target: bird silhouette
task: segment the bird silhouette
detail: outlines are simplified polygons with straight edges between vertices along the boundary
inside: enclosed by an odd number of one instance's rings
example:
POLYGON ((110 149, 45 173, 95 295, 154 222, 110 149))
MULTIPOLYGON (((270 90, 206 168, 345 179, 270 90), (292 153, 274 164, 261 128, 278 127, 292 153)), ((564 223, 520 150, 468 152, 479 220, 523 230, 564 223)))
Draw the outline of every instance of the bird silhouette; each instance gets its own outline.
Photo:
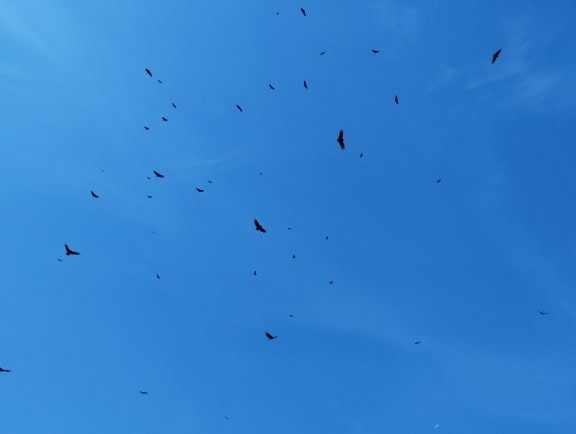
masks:
POLYGON ((499 56, 502 50, 503 49, 498 49, 497 51, 493 53, 491 62, 493 65, 499 56))
POLYGON ((164 175, 160 173, 155 170, 153 172, 155 176, 159 178, 163 178, 165 177, 164 175))
POLYGON ((379 50, 374 49, 370 50, 373 52, 371 53, 378 54, 379 52, 379 50))
POLYGON ((62 259, 61 258, 57 258, 58 262, 62 262, 62 259))
POLYGON ((5 373, 10 373, 11 371, 12 370, 2 368, 1 366, 0 369, 0 373, 4 372, 5 373))
POLYGON ((145 72, 151 77, 153 76, 151 70, 147 68, 145 68, 145 72))
POLYGON ((271 90, 275 90, 275 88, 272 84, 268 84, 268 85, 271 90))
POLYGON ((321 53, 320 51, 320 55, 325 55, 326 53, 326 51, 322 51, 321 53))
POLYGON ((442 178, 437 178, 436 181, 436 183, 440 183, 442 180, 442 178))
POLYGON ((333 280, 330 280, 328 283, 332 285, 334 282, 333 280))
POLYGON ((163 84, 163 81, 162 81, 158 79, 157 81, 159 84, 163 84))
POLYGON ((243 112, 243 110, 241 106, 237 104, 236 107, 240 112, 243 112))
POLYGON ((260 232, 265 233, 267 232, 265 228, 259 223, 257 219, 254 219, 255 229, 260 232))
POLYGON ((329 237, 327 234, 325 237, 325 240, 328 240, 329 238, 329 237))
POLYGON ((305 80, 304 79, 303 85, 305 89, 308 89, 307 81, 305 80))
POLYGON ((300 8, 300 10, 303 16, 306 16, 306 12, 304 8, 300 8))
POLYGON ((147 132, 150 128, 148 126, 144 126, 144 128, 147 132))
POLYGON ((289 314, 289 317, 292 318, 295 316, 293 314, 289 314))
POLYGON ((537 310, 540 315, 547 315, 550 313, 541 310, 537 310))
POLYGON ((196 188, 195 187, 196 191, 201 193, 205 191, 204 189, 201 189, 197 187, 196 188))
POLYGON ((292 259, 296 259, 296 255, 294 253, 292 256, 292 259))
POLYGON ((359 157, 362 158, 363 158, 363 153, 360 153, 359 157))
POLYGON ((178 108, 177 107, 173 101, 171 104, 174 109, 178 108))
POLYGON ((279 336, 274 336, 268 332, 266 332, 265 335, 269 340, 272 340, 277 338, 279 336))
POLYGON ((68 256, 73 255, 80 255, 80 253, 76 251, 70 249, 68 245, 66 244, 64 244, 66 253, 64 253, 68 256))
POLYGON ((208 183, 212 184, 213 182, 214 181, 208 180, 208 183))
POLYGON ((156 275, 157 280, 158 279, 160 279, 160 277, 158 273, 156 275))
POLYGON ((98 195, 94 192, 91 190, 90 192, 92 197, 97 198, 99 198, 99 195, 98 195))
POLYGON ((162 121, 166 122, 169 120, 164 116, 161 117, 162 121))
POLYGON ((151 195, 147 195, 147 199, 148 197, 149 199, 153 197, 151 195))
POLYGON ((253 275, 256 276, 257 276, 257 271, 253 271, 253 275))
POLYGON ((397 95, 396 95, 394 100, 396 104, 399 104, 399 100, 397 95))
POLYGON ((143 395, 147 395, 149 393, 146 391, 139 391, 139 393, 143 395))
POLYGON ((421 344, 421 341, 415 341, 414 344, 416 345, 421 344))
POLYGON ((337 141, 340 146, 340 147, 343 151, 345 149, 344 138, 344 131, 342 130, 340 130, 338 136, 337 141))

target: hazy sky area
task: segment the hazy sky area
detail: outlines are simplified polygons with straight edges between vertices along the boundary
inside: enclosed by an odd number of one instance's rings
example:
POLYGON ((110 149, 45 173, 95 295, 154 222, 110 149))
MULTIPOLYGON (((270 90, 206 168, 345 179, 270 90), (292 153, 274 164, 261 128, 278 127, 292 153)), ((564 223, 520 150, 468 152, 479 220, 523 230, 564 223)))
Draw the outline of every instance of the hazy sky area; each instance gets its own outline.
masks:
POLYGON ((0 372, 0 434, 572 434, 576 433, 576 29, 574 0, 301 0, 132 0, 82 1, 0 0, 0 147, 1 199, 0 366, 12 372, 0 372), (66 257, 64 243, 82 254, 66 257), (335 141, 342 128, 346 150, 335 141), (268 232, 255 231, 255 218, 268 232))

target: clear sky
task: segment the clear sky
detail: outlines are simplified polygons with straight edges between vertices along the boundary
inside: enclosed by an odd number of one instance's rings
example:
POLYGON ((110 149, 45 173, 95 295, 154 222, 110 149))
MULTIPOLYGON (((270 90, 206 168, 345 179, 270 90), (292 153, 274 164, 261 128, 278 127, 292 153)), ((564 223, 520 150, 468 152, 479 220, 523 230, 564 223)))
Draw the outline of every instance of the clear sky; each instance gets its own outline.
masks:
POLYGON ((0 0, 0 147, 1 199, 0 367, 13 371, 0 374, 0 434, 267 434, 476 433, 571 434, 576 433, 576 203, 575 199, 576 5, 573 1, 417 0, 332 1, 306 0, 139 1, 0 0), (255 231, 254 217, 268 230, 266 234, 255 231), (82 254, 66 257, 64 243, 82 254), (346 150, 335 140, 343 128, 346 150), (493 65, 490 56, 501 47, 501 55, 493 65), (270 342, 264 332, 279 336, 270 342))

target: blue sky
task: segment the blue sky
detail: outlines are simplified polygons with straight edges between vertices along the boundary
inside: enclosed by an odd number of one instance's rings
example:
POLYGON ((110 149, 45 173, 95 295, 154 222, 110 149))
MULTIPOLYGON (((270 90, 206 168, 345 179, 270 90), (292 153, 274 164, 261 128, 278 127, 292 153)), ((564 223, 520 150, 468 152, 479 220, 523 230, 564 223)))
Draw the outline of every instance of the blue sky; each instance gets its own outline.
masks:
POLYGON ((21 0, 0 3, 0 55, 2 212, 0 366, 13 372, 0 374, 0 434, 277 433, 576 433, 576 307, 574 167, 576 72, 574 4, 568 1, 301 1, 140 1, 90 2, 21 0), (335 140, 343 128, 347 150, 340 150, 335 140), (253 218, 264 224, 267 234, 254 231, 253 218), (66 258, 63 243, 82 253, 66 258), (499 47, 503 52, 494 65, 489 59, 499 47), (266 330, 280 337, 268 342, 266 330))

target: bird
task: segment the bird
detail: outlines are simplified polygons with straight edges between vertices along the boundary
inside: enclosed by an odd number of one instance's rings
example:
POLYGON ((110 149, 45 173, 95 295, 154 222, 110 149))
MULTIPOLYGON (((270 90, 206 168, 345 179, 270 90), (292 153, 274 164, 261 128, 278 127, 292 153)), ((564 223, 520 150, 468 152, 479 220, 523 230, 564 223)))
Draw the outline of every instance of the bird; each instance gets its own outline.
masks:
POLYGON ((437 178, 436 181, 436 183, 440 183, 442 180, 442 178, 437 178))
POLYGON ((162 121, 166 122, 169 120, 164 116, 161 117, 162 121))
POLYGON ((236 107, 240 112, 243 112, 243 110, 241 106, 237 104, 236 107))
POLYGON ((300 10, 303 16, 306 16, 306 12, 304 8, 300 8, 300 10))
POLYGON ((0 369, 0 373, 4 372, 5 373, 10 373, 11 371, 12 370, 2 368, 1 366, 0 369))
POLYGON ((498 49, 497 51, 493 53, 491 62, 493 65, 499 56, 502 50, 503 49, 498 49))
POLYGON ((196 188, 195 187, 196 191, 201 193, 205 191, 204 189, 201 189, 197 187, 196 188))
POLYGON ((253 271, 253 275, 256 276, 257 276, 257 271, 253 271))
POLYGON ((320 55, 325 55, 326 53, 326 51, 322 51, 321 53, 320 51, 320 55))
POLYGON ((214 182, 210 180, 206 181, 211 184, 214 182))
POLYGON ((396 104, 399 104, 399 100, 397 95, 396 95, 394 100, 396 104))
POLYGON ((147 68, 145 68, 145 72, 151 77, 153 76, 151 70, 147 68))
POLYGON ((91 190, 90 192, 92 197, 97 198, 99 198, 99 195, 98 195, 94 192, 91 190))
POLYGON ((57 258, 58 262, 62 262, 62 259, 61 258, 57 258))
POLYGON ((541 310, 537 310, 540 315, 547 315, 550 313, 541 310))
POLYGON ((275 90, 275 88, 272 84, 268 84, 268 85, 271 90, 275 90))
POLYGON ((292 259, 296 259, 296 255, 294 253, 292 256, 292 259))
POLYGON ((292 318, 295 316, 293 314, 289 314, 289 317, 292 318))
POLYGON ((343 151, 345 149, 344 138, 344 131, 342 130, 340 130, 338 136, 337 141, 340 146, 340 147, 343 151))
POLYGON ((162 81, 158 79, 157 81, 158 83, 163 84, 163 81, 162 81))
POLYGON ((360 153, 359 157, 362 158, 363 158, 363 153, 360 153))
POLYGON ((305 89, 308 89, 308 86, 306 80, 304 80, 303 85, 305 89))
POLYGON ((421 344, 421 341, 415 341, 414 344, 416 345, 421 344))
POLYGON ((147 395, 149 393, 146 391, 139 391, 139 393, 143 395, 147 395))
POLYGON ((156 275, 157 280, 158 279, 160 279, 160 277, 158 273, 156 275))
POLYGON ((265 335, 269 340, 272 340, 277 338, 279 336, 274 336, 268 332, 266 332, 265 335))
POLYGON ((144 126, 144 129, 147 131, 151 128, 147 126, 144 126))
POLYGON ((332 284, 335 282, 332 280, 331 280, 327 283, 332 284))
POLYGON ((287 229, 291 231, 292 229, 292 227, 288 227, 287 229))
POLYGON ((327 234, 325 237, 325 240, 328 240, 329 238, 329 237, 327 234))
POLYGON ((372 53, 377 54, 379 53, 379 50, 373 49, 371 49, 372 53))
POLYGON ((171 104, 174 109, 178 108, 177 107, 173 101, 171 104))
POLYGON ((153 197, 151 195, 147 195, 147 199, 148 197, 149 199, 153 197))
POLYGON ((160 173, 155 170, 153 170, 154 175, 159 178, 164 178, 164 175, 160 173))
POLYGON ((64 246, 65 246, 66 253, 64 253, 68 256, 73 255, 80 255, 80 253, 76 251, 70 249, 68 245, 65 242, 64 246))
POLYGON ((259 223, 257 219, 254 219, 255 229, 260 232, 265 233, 267 232, 265 228, 259 223))

